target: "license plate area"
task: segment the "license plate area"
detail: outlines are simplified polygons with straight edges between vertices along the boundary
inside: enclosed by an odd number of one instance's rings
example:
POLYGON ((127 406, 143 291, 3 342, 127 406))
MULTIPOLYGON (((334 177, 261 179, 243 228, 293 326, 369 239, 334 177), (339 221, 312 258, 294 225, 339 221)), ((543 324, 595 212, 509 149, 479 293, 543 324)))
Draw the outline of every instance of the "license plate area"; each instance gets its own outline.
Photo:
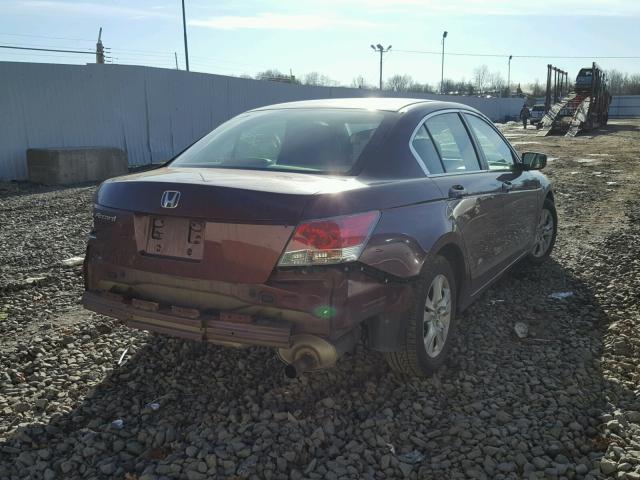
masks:
POLYGON ((202 260, 204 247, 205 235, 205 221, 171 217, 153 216, 149 218, 149 229, 148 233, 145 253, 152 255, 162 256, 194 260, 198 261, 202 260))

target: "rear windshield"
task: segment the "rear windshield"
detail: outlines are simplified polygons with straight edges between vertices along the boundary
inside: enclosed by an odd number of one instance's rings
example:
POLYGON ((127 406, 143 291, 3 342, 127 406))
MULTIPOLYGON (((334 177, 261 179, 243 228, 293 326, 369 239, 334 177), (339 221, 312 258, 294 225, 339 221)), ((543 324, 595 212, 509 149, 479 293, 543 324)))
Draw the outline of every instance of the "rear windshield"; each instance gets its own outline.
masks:
POLYGON ((170 166, 191 167, 236 168, 259 170, 274 170, 341 173, 345 173, 352 169, 384 118, 383 112, 363 110, 301 109, 283 109, 251 112, 235 118, 223 124, 197 142, 173 161, 170 166))

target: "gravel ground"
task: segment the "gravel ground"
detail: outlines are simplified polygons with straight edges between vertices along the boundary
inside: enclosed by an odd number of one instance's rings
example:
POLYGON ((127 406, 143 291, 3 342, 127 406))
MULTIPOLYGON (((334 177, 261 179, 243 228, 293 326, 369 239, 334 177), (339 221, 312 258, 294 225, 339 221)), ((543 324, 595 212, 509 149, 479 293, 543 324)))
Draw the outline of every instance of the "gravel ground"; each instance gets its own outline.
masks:
POLYGON ((382 478, 610 478, 640 480, 640 199, 638 195, 640 120, 614 121, 606 130, 575 138, 541 137, 510 124, 502 127, 518 149, 544 151, 554 158, 545 172, 554 180, 561 225, 554 258, 541 269, 518 265, 462 315, 453 353, 445 369, 429 380, 406 380, 391 373, 380 355, 360 350, 344 358, 335 369, 288 381, 270 349, 235 350, 159 337, 127 329, 115 321, 83 311, 77 304, 83 288, 80 268, 64 266, 63 260, 83 253, 94 186, 54 189, 18 184, 0 184, 0 346, 0 478, 109 478, 128 479, 176 478, 192 480, 211 478, 295 479, 382 478), (529 325, 528 337, 520 340, 513 332, 517 320, 529 325), (550 298, 553 292, 573 292, 567 299, 550 298))

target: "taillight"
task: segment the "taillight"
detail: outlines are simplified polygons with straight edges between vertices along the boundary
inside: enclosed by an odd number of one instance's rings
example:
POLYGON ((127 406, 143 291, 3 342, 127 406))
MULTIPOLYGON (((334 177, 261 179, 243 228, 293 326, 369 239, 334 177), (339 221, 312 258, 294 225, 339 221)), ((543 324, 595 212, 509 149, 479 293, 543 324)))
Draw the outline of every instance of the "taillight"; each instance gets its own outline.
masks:
POLYGON ((278 263, 279 266, 300 266, 332 264, 354 261, 358 259, 368 239, 380 216, 380 212, 374 211, 360 214, 308 221, 298 225, 278 263))

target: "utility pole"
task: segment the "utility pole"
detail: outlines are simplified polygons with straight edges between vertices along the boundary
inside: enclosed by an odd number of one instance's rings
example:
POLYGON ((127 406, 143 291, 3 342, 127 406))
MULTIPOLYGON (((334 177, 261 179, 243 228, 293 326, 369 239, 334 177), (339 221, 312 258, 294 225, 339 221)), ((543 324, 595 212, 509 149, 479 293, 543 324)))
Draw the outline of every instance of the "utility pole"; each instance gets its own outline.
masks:
POLYGON ((101 28, 100 26, 98 39, 96 45, 96 63, 99 64, 105 64, 104 49, 103 45, 101 41, 102 26, 101 28))
POLYGON ((185 5, 184 0, 182 0, 182 6, 183 22, 184 42, 185 54, 186 70, 190 72, 189 65, 188 49, 187 36, 186 24, 185 5))
POLYGON ((444 86, 443 87, 444 73, 444 58, 445 44, 445 40, 449 32, 445 31, 443 32, 442 41, 442 52, 441 73, 441 81, 440 94, 443 94, 444 86))
POLYGON ((511 90, 510 77, 511 61, 513 57, 513 55, 510 55, 508 61, 508 85, 507 83, 508 90, 509 94, 508 92, 509 97, 511 97, 511 90))
POLYGON ((382 77, 383 55, 385 53, 389 52, 392 47, 390 44, 385 50, 384 48, 381 44, 373 45, 372 43, 371 47, 374 51, 378 51, 380 54, 379 80, 379 89, 382 90, 383 82, 382 77))
POLYGON ((175 60, 176 70, 179 70, 177 55, 177 52, 174 51, 174 56, 175 60))

